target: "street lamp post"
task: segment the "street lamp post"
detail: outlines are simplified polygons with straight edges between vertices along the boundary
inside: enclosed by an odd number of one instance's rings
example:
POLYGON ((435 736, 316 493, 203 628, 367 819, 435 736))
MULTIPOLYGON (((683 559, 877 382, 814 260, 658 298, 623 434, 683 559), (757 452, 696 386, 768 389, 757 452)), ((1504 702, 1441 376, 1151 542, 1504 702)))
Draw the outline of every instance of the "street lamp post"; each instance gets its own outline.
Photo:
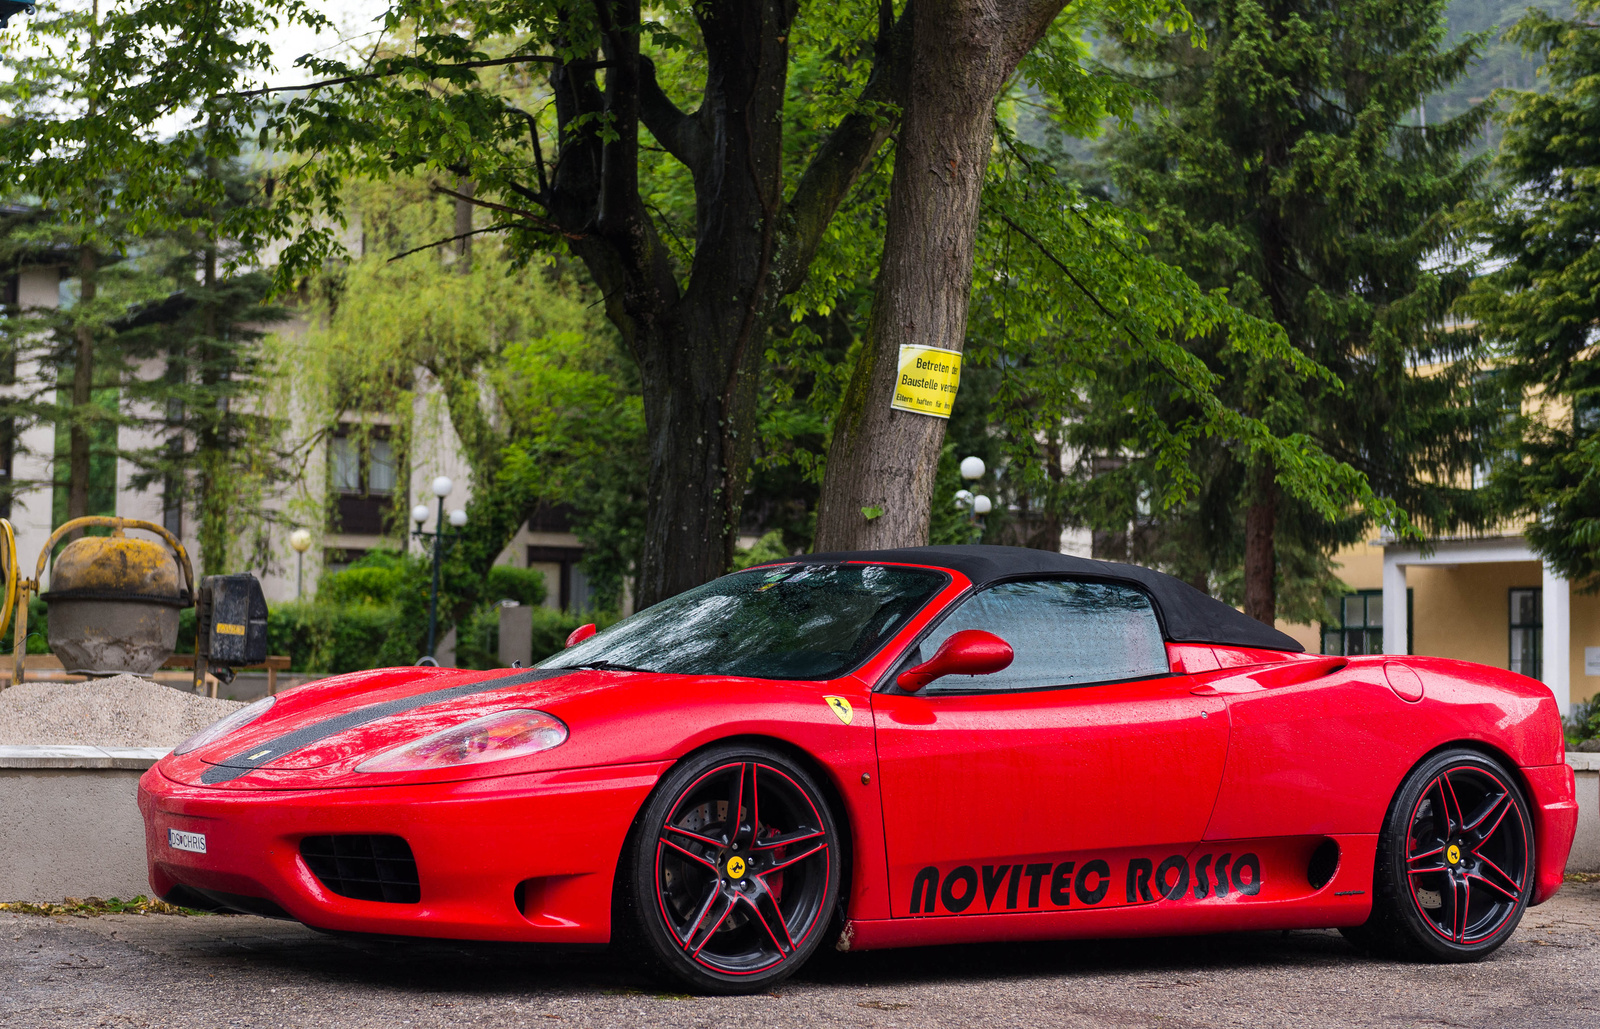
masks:
POLYGON ((434 654, 437 623, 437 609, 440 587, 442 558, 446 542, 453 543, 461 537, 460 529, 467 523, 467 514, 461 509, 450 511, 447 522, 456 530, 447 542, 445 529, 446 518, 444 500, 454 487, 449 477, 439 476, 432 481, 431 490, 438 499, 436 526, 432 533, 423 531, 422 526, 428 515, 427 505, 420 504, 412 509, 411 516, 416 525, 413 535, 423 541, 431 540, 433 548, 432 563, 432 584, 430 596, 427 647, 427 655, 420 663, 437 664, 434 654))
POLYGON ((298 529, 290 534, 289 541, 291 546, 297 553, 297 600, 303 598, 303 564, 305 552, 309 549, 311 542, 311 533, 305 529, 298 529))
MULTIPOLYGON (((960 489, 955 495, 955 500, 958 507, 966 508, 969 513, 969 520, 975 529, 978 525, 978 518, 988 514, 992 509, 992 502, 986 495, 975 495, 967 489, 960 489)), ((970 456, 960 461, 960 473, 964 480, 974 481, 980 479, 986 471, 986 466, 982 459, 976 456, 970 456)))

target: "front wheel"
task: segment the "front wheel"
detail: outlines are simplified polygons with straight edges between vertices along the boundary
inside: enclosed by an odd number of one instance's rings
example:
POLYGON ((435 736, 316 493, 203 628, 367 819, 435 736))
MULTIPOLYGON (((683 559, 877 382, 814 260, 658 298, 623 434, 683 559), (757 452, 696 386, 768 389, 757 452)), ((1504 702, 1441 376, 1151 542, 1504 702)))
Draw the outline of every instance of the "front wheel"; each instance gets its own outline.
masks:
POLYGON ((1379 838, 1372 915, 1365 925, 1342 932, 1360 947, 1387 956, 1443 962, 1479 961, 1500 947, 1515 929, 1532 893, 1535 865, 1533 827, 1526 800, 1513 775, 1501 763, 1477 751, 1454 749, 1432 756, 1409 775, 1394 800, 1379 838))
POLYGON ((625 870, 631 928, 659 968, 699 992, 744 993, 766 989, 795 972, 817 948, 837 901, 840 877, 840 847, 835 823, 819 788, 806 771, 777 751, 757 746, 723 746, 694 755, 669 772, 648 801, 631 840, 625 870))

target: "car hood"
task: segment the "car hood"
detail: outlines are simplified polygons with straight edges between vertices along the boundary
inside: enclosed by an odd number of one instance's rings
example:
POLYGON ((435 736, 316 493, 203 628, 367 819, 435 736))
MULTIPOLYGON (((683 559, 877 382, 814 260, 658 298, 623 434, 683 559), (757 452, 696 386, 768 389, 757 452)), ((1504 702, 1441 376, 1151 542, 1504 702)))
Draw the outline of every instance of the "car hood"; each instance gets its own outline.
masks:
POLYGON ((335 677, 286 691, 266 714, 227 736, 186 755, 172 755, 161 762, 161 773, 177 782, 223 789, 304 789, 448 781, 657 759, 696 725, 728 719, 728 706, 751 707, 776 694, 797 691, 816 698, 824 684, 578 669, 506 669, 491 671, 397 668, 335 677), (523 708, 545 711, 568 724, 569 740, 549 751, 501 761, 400 773, 359 773, 354 770, 365 758, 465 721, 504 710, 523 708))

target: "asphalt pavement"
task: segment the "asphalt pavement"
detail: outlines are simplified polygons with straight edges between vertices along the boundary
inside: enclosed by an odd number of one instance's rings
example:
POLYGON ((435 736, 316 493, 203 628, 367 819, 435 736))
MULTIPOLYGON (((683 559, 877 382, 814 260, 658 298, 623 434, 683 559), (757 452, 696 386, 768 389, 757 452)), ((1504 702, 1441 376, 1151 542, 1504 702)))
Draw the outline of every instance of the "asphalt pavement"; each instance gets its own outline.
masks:
POLYGON ((768 996, 704 999, 664 991, 603 954, 553 960, 519 950, 347 943, 295 925, 247 916, 106 915, 95 917, 0 914, 0 1027, 464 1027, 729 1027, 735 1029, 847 1027, 1027 1027, 1353 1026, 1600 1027, 1600 883, 1568 883, 1554 901, 1528 912, 1515 936, 1489 961, 1460 967, 1400 964, 1362 958, 1334 932, 1260 933, 1191 938, 955 947, 825 956, 768 996))

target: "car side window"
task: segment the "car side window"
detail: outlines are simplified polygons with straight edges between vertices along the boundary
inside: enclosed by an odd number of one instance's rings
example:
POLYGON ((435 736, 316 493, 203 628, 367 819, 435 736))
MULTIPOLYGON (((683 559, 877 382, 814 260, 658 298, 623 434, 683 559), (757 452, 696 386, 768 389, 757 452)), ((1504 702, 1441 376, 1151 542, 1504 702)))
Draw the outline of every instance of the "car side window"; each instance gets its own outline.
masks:
POLYGON ((922 694, 1013 691, 1077 685, 1162 675, 1170 671, 1160 626, 1148 596, 1133 587, 1112 583, 1046 580, 1005 583, 979 592, 966 599, 920 643, 920 656, 902 667, 930 658, 946 638, 959 630, 980 629, 996 634, 1012 646, 1015 657, 1010 667, 986 676, 945 676, 922 689, 922 694))

